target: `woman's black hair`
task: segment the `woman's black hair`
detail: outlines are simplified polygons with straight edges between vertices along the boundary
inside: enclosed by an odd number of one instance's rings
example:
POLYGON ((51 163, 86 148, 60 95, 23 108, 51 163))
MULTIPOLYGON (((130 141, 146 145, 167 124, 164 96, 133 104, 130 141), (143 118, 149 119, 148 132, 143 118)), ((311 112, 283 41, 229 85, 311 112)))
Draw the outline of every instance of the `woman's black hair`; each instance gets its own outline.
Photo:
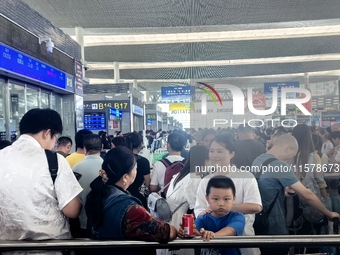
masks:
POLYGON ((86 201, 85 210, 90 222, 93 224, 101 224, 103 217, 103 212, 104 202, 106 198, 110 195, 111 188, 108 186, 112 186, 120 180, 124 174, 129 174, 135 166, 136 162, 135 157, 131 151, 128 148, 121 146, 114 148, 107 152, 105 156, 104 161, 102 165, 102 169, 106 172, 108 179, 106 183, 103 182, 101 176, 99 176, 90 183, 91 191, 88 195, 86 201))
POLYGON ((202 140, 201 138, 202 142, 204 138, 209 135, 213 135, 215 138, 216 134, 216 131, 213 129, 207 129, 203 132, 202 136, 202 140))
POLYGON ((100 136, 103 147, 103 149, 111 149, 111 141, 108 135, 105 131, 101 131, 97 134, 100 136))
POLYGON ((220 134, 216 136, 212 142, 216 142, 223 146, 224 147, 231 153, 235 151, 235 143, 236 141, 233 135, 229 134, 220 134))
POLYGON ((129 133, 126 137, 126 143, 128 148, 132 151, 134 150, 132 149, 136 149, 140 147, 143 141, 143 137, 138 133, 135 131, 131 133, 129 133))
POLYGON ((184 178, 187 174, 196 172, 195 171, 195 166, 203 167, 205 166, 205 162, 208 158, 209 154, 209 150, 203 145, 197 145, 190 148, 188 160, 187 158, 185 165, 178 175, 174 181, 174 188, 178 182, 184 178))
POLYGON ((110 141, 113 143, 115 147, 120 146, 128 146, 126 145, 126 141, 125 137, 119 136, 115 137, 110 141))
POLYGON ((315 152, 314 143, 313 145, 311 130, 306 124, 299 124, 293 128, 292 135, 294 136, 298 143, 298 151, 296 156, 295 156, 293 161, 294 165, 298 166, 300 165, 305 166, 305 164, 308 164, 308 161, 310 153, 315 152))

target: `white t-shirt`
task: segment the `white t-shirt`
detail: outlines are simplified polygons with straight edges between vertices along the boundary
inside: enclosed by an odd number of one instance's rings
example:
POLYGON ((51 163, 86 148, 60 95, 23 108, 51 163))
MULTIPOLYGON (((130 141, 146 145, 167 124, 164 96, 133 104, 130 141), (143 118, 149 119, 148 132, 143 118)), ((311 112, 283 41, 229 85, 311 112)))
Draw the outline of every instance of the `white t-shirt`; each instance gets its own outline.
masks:
MULTIPOLYGON (((236 190, 236 198, 234 204, 236 205, 245 203, 249 203, 258 204, 262 206, 261 196, 259 191, 257 182, 252 173, 246 172, 236 171, 238 172, 232 172, 227 175, 227 177, 231 178, 234 183, 236 190)), ((196 199, 195 209, 194 210, 196 217, 207 208, 210 207, 206 199, 206 191, 207 185, 210 179, 211 178, 218 175, 212 174, 205 177, 200 181, 197 192, 196 199)), ((255 218, 255 214, 245 214, 246 222, 243 234, 245 236, 255 236, 253 225, 255 218)), ((259 248, 242 248, 240 250, 242 255, 256 255, 260 254, 259 248)))
MULTIPOLYGON (((150 185, 159 185, 161 189, 161 193, 163 191, 164 187, 164 179, 166 167, 165 166, 162 161, 158 161, 154 163, 154 165, 151 176, 151 180, 150 185)), ((176 155, 170 155, 166 157, 171 163, 172 163, 176 161, 182 161, 184 158, 180 156, 176 155)))
POLYGON ((58 173, 54 185, 51 177, 45 152, 38 142, 32 137, 28 135, 21 135, 19 139, 10 146, 0 151, 0 236, 0 240, 22 240, 29 239, 33 240, 56 239, 67 239, 71 238, 68 221, 61 210, 82 191, 82 189, 75 177, 68 163, 63 156, 57 154, 58 158, 58 173))
MULTIPOLYGON (((174 226, 178 230, 182 221, 182 217, 187 211, 189 207, 188 194, 187 196, 186 190, 190 182, 190 174, 187 175, 174 186, 174 182, 179 174, 175 174, 172 179, 169 186, 166 199, 172 213, 179 206, 178 210, 172 215, 172 218, 169 224, 174 226)), ((168 249, 157 249, 157 255, 170 255, 174 254, 183 255, 194 255, 194 249, 186 249, 176 250, 176 254, 168 249)))

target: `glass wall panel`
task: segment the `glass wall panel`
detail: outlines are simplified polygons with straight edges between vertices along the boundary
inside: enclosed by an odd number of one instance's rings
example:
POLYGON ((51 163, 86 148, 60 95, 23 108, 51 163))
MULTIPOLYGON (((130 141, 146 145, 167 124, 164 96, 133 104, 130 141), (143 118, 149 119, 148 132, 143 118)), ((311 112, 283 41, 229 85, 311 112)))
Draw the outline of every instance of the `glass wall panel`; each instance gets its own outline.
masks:
POLYGON ((50 108, 49 99, 49 94, 51 94, 45 91, 41 91, 41 108, 45 109, 46 108, 50 108))
POLYGON ((39 93, 38 89, 35 89, 27 87, 27 111, 34 108, 38 108, 39 106, 39 93))
POLYGON ((20 85, 14 84, 12 82, 9 84, 10 96, 10 128, 11 134, 14 134, 15 132, 19 132, 19 122, 25 113, 25 87, 20 85))
POLYGON ((58 95, 54 94, 52 94, 51 97, 52 102, 51 104, 51 108, 55 110, 60 114, 62 115, 62 97, 58 95))

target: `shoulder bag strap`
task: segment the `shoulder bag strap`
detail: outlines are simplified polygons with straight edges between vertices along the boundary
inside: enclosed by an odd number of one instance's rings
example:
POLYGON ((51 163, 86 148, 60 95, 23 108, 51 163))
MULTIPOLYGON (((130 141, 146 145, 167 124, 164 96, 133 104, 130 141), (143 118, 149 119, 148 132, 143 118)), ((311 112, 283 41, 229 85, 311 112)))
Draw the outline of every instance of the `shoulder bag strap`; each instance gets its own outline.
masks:
POLYGON ((171 212, 172 215, 176 213, 186 202, 187 204, 187 201, 182 202, 179 206, 178 206, 175 208, 173 212, 171 212))
POLYGON ((53 183, 54 184, 57 176, 58 170, 58 165, 57 154, 54 152, 49 150, 45 150, 45 152, 47 159, 49 167, 49 169, 53 183))
POLYGON ((170 166, 173 164, 166 158, 162 159, 161 161, 167 169, 168 166, 170 166))
POLYGON ((278 160, 275 158, 270 158, 268 159, 261 164, 261 174, 262 176, 263 171, 263 167, 262 169, 263 166, 267 166, 272 162, 278 160))
MULTIPOLYGON (((280 192, 280 190, 279 190, 276 195, 274 199, 270 205, 267 212, 266 211, 267 215, 268 216, 269 216, 276 202, 280 192)), ((272 158, 268 159, 261 164, 261 175, 262 175, 263 171, 262 173, 263 168, 262 168, 263 166, 267 166, 272 162, 278 160, 275 158, 272 158)))
POLYGON ((280 191, 281 190, 279 190, 276 195, 274 199, 270 205, 267 212, 267 216, 269 216, 278 198, 280 191))

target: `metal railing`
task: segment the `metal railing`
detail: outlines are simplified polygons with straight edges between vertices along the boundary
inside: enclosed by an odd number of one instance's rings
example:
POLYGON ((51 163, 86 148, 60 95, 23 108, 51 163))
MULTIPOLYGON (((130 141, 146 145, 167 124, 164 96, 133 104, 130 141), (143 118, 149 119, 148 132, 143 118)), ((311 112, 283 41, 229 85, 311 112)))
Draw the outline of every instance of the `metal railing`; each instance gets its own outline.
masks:
POLYGON ((223 237, 215 238, 208 242, 204 242, 199 236, 192 239, 177 239, 166 244, 161 244, 156 242, 134 241, 102 241, 87 239, 57 240, 31 241, 0 241, 0 251, 39 250, 65 250, 88 249, 100 249, 117 248, 132 249, 141 248, 174 249, 197 248, 205 248, 212 247, 216 248, 221 247, 227 248, 235 247, 239 248, 244 247, 289 247, 293 246, 302 247, 325 247, 340 246, 340 235, 312 235, 290 236, 284 235, 286 236, 261 236, 223 237))

